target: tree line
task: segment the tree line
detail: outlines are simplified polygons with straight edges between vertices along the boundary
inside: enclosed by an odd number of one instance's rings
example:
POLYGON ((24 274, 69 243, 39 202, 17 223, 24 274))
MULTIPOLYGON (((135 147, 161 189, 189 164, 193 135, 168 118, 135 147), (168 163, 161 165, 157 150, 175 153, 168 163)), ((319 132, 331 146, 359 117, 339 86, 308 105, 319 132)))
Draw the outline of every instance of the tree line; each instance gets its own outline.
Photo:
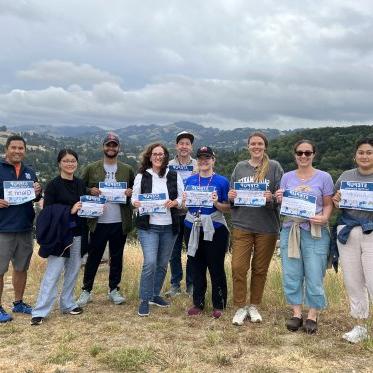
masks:
MULTIPOLYGON (((343 171, 354 167, 353 159, 355 142, 362 137, 373 137, 373 126, 352 126, 350 127, 331 127, 293 131, 271 140, 269 145, 268 152, 270 158, 278 160, 286 172, 295 168, 293 146, 295 142, 301 139, 308 139, 314 141, 317 147, 317 152, 314 163, 315 167, 330 173, 335 181, 343 171)), ((79 138, 69 137, 57 138, 36 133, 22 133, 29 145, 40 146, 36 148, 31 146, 28 148, 25 162, 33 167, 38 173, 40 179, 44 184, 59 173, 56 162, 56 157, 59 150, 66 147, 76 150, 79 156, 79 165, 78 174, 86 164, 102 158, 102 147, 99 140, 89 139, 85 141, 79 138)), ((238 161, 248 159, 248 153, 246 148, 236 151, 229 151, 213 147, 217 154, 216 171, 229 178, 235 166, 238 161)), ((120 160, 131 165, 136 171, 138 166, 138 160, 126 155, 130 153, 139 154, 139 148, 135 143, 125 148, 125 153, 120 155, 120 160)), ((0 151, 4 152, 3 145, 0 145, 0 151)), ((169 149, 172 154, 175 149, 169 149)))

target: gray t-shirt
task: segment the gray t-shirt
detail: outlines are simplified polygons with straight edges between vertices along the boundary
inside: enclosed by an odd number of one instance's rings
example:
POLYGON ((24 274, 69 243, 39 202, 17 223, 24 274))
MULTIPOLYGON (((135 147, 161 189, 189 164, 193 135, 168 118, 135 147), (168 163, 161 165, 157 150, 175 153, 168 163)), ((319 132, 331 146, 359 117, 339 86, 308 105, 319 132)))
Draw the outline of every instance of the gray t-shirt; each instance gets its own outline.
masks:
MULTIPOLYGON (((109 203, 109 202, 105 204, 104 213, 98 219, 98 223, 108 224, 113 223, 118 223, 122 221, 120 207, 120 205, 115 203, 109 203)), ((105 182, 116 182, 115 175, 117 171, 117 164, 112 164, 114 165, 104 163, 105 174, 105 182)))
MULTIPOLYGON (((369 175, 363 175, 359 172, 357 168, 349 170, 348 170, 342 173, 340 177, 338 179, 335 185, 335 192, 339 190, 342 181, 354 181, 369 182, 373 182, 373 174, 369 175)), ((350 209, 346 209, 346 210, 351 216, 356 218, 359 219, 368 219, 369 221, 373 221, 373 212, 365 211, 350 209)))
MULTIPOLYGON (((241 206, 237 207, 233 206, 231 210, 232 220, 232 225, 236 228, 255 233, 267 233, 274 234, 279 233, 280 223, 278 207, 274 200, 270 203, 267 203, 266 206, 260 207, 249 207, 241 206)), ((254 182, 254 177, 257 169, 250 165, 248 161, 246 160, 238 163, 233 172, 231 178, 231 187, 233 190, 234 182, 254 182)), ((279 163, 274 160, 270 160, 269 169, 264 179, 259 182, 267 182, 267 190, 270 190, 272 194, 279 189, 280 181, 283 174, 283 170, 279 163)))

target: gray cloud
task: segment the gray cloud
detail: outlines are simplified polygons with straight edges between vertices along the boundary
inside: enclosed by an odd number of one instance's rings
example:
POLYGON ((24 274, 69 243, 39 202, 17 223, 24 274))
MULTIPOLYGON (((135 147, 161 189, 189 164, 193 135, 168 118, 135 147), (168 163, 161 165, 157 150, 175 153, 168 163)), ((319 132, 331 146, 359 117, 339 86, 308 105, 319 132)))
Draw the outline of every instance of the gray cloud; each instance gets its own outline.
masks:
POLYGON ((119 82, 121 79, 107 72, 95 68, 88 64, 75 64, 69 61, 53 60, 48 61, 43 61, 33 64, 28 70, 22 70, 17 72, 17 77, 21 79, 40 81, 43 81, 52 84, 59 84, 66 86, 73 84, 90 85, 100 82, 119 82))
POLYGON ((265 0, 259 3, 249 0, 214 0, 181 2, 161 0, 156 3, 147 0, 137 3, 127 0, 111 0, 109 7, 107 2, 84 0, 77 2, 71 0, 47 2, 41 0, 27 1, 0 1, 0 23, 2 29, 13 31, 0 33, 0 47, 13 53, 5 53, 0 60, 0 120, 9 124, 36 123, 65 124, 100 124, 108 126, 189 120, 220 127, 254 125, 261 127, 275 127, 317 126, 336 123, 345 124, 370 122, 372 116, 373 68, 371 35, 373 30, 373 5, 371 1, 333 0, 316 2, 308 1, 301 2, 265 0))

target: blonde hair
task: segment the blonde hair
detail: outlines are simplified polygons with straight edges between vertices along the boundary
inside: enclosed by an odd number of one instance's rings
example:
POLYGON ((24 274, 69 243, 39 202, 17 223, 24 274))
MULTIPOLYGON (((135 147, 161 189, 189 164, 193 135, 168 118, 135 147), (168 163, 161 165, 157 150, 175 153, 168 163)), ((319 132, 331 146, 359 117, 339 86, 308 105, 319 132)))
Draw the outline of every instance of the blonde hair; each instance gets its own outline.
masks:
POLYGON ((269 158, 266 152, 265 151, 262 162, 260 164, 257 168, 254 177, 254 181, 257 182, 262 182, 267 174, 269 169, 269 158))
MULTIPOLYGON (((254 181, 256 182, 260 182, 264 180, 266 175, 267 175, 269 168, 269 159, 268 155, 265 151, 261 162, 256 169, 256 171, 254 177, 254 181)), ((251 138, 254 137, 259 137, 263 140, 265 144, 265 148, 267 149, 268 145, 268 140, 266 136, 261 132, 254 132, 253 134, 252 132, 248 138, 248 145, 249 143, 251 138)))

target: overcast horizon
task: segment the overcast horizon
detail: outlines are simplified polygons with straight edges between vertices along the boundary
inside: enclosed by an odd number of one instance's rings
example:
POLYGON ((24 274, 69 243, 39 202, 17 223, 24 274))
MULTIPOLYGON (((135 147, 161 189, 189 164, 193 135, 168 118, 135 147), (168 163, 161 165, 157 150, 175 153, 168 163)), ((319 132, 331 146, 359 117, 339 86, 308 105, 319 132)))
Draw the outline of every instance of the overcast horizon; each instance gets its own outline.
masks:
POLYGON ((373 124, 373 100, 373 2, 368 0, 353 1, 339 0, 294 2, 289 0, 255 2, 251 0, 160 1, 96 0, 64 1, 0 0, 0 44, 3 52, 0 58, 0 124, 10 127, 24 125, 89 125, 107 128, 122 128, 128 125, 155 124, 165 125, 183 120, 223 129, 242 127, 286 129, 373 124))

